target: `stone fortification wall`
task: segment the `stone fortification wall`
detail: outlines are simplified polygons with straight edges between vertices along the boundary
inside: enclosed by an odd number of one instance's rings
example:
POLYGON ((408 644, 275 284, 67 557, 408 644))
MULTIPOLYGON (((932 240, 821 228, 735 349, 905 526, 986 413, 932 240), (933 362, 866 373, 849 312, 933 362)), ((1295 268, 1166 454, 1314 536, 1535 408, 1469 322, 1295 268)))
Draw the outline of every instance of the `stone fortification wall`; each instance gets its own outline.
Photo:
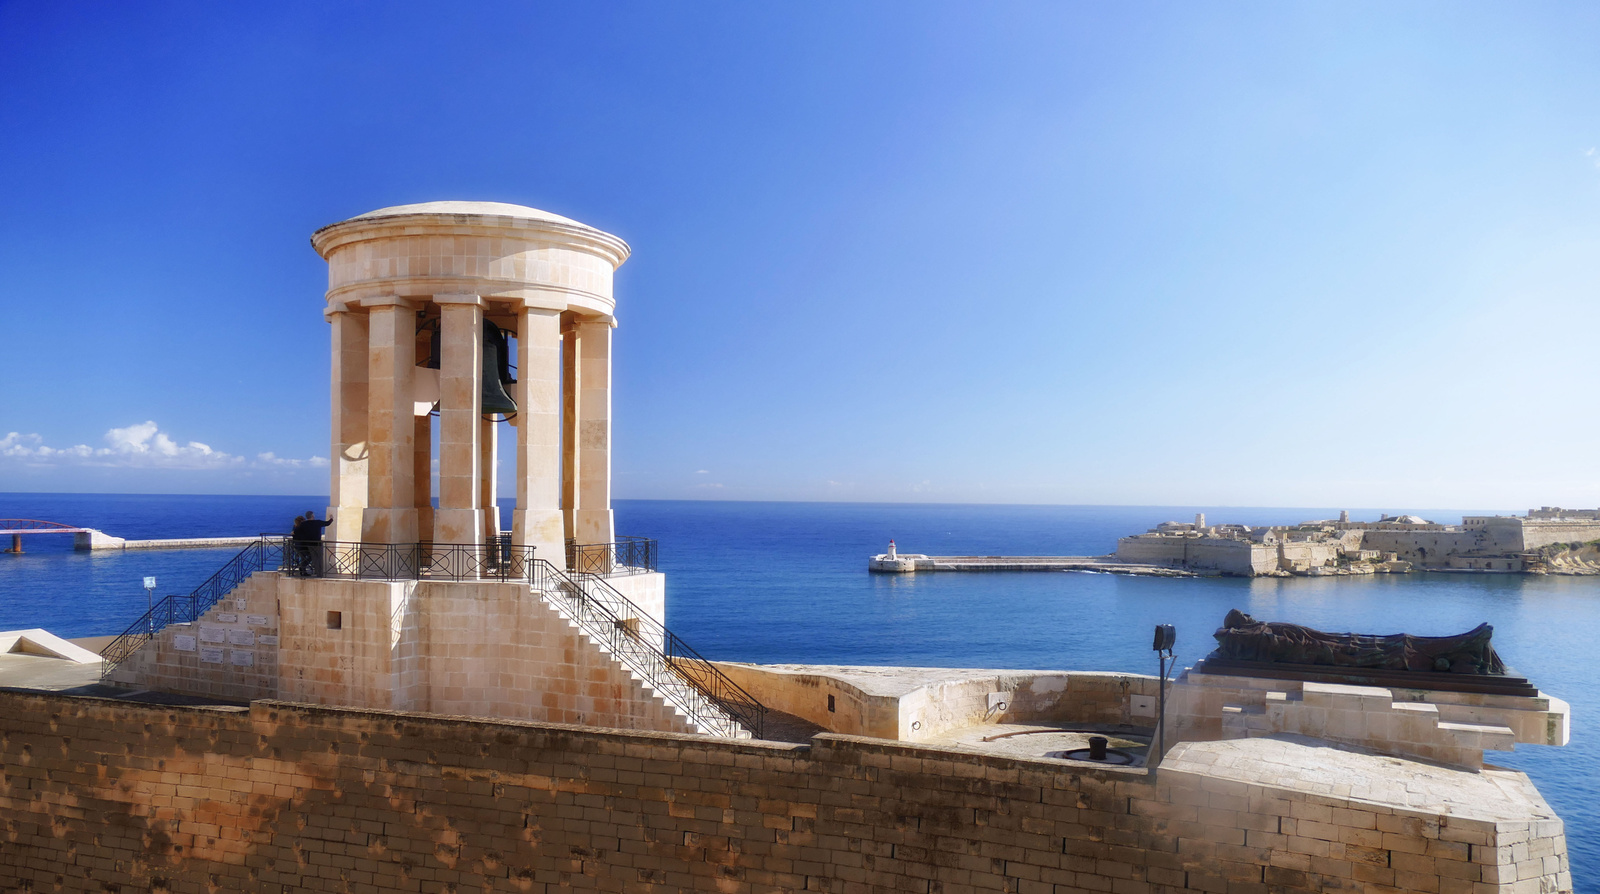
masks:
POLYGON ((1477 787, 1464 803, 1394 801, 1378 758, 1269 739, 1179 745, 1155 780, 1138 770, 1000 757, 833 735, 819 736, 808 746, 430 717, 258 702, 247 709, 178 708, 0 690, 0 888, 68 892, 488 891, 754 891, 1279 892, 1294 894, 1335 889, 1490 892, 1571 890, 1561 826, 1521 774, 1506 772, 1477 787), (1369 780, 1356 800, 1315 793, 1317 781, 1296 768, 1312 764, 1348 783, 1369 780))
POLYGON ((1154 676, 1082 672, 964 670, 929 668, 875 668, 719 663, 717 667, 767 707, 799 716, 832 732, 913 742, 927 742, 950 730, 984 723, 1078 722, 1154 726, 1159 682, 1154 676))
POLYGON ((1118 540, 1117 557, 1120 561, 1214 570, 1227 574, 1250 576, 1276 571, 1278 567, 1278 551, 1275 545, 1254 544, 1247 541, 1216 538, 1161 537, 1140 535, 1118 540))
POLYGON ((1523 522, 1523 549, 1532 550, 1555 543, 1586 543, 1600 539, 1600 520, 1591 521, 1568 519, 1555 520, 1537 519, 1529 519, 1523 522))
POLYGON ((1481 531, 1472 530, 1456 531, 1411 531, 1395 529, 1365 531, 1362 546, 1366 549, 1395 553, 1399 559, 1423 565, 1445 565, 1448 555, 1491 548, 1491 540, 1481 531))

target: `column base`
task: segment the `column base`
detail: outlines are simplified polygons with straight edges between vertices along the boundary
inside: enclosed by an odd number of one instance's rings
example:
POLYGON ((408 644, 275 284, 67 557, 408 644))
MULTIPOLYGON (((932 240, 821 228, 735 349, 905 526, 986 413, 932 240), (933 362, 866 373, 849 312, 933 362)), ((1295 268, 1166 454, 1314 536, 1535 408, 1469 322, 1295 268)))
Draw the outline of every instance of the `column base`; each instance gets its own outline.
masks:
MULTIPOLYGON (((330 506, 327 517, 335 523, 323 533, 323 539, 329 541, 357 542, 363 539, 365 506, 330 506)), ((284 531, 288 531, 287 522, 284 531)))
POLYGON ((390 509, 369 508, 363 511, 360 541, 370 543, 411 544, 418 542, 418 520, 416 508, 390 509))
POLYGON ((559 568, 565 568, 564 520, 561 510, 529 510, 515 509, 513 513, 513 542, 518 545, 536 547, 535 557, 544 559, 559 568))
POLYGON ((483 526, 484 518, 482 509, 453 509, 437 508, 434 512, 434 542, 448 544, 481 544, 486 541, 483 526))
POLYGON ((575 538, 579 544, 608 544, 615 541, 613 514, 611 509, 578 509, 575 514, 575 538))

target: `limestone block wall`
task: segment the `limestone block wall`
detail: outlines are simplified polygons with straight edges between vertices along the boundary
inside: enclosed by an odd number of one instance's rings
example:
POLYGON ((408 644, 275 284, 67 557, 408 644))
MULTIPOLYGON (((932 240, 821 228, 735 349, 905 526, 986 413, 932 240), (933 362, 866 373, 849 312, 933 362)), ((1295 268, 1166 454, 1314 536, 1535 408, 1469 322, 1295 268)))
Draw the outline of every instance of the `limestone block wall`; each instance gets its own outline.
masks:
POLYGON ((1479 767, 1484 749, 1508 751, 1517 743, 1563 746, 1570 740, 1570 707, 1564 700, 1541 693, 1535 697, 1339 685, 1201 673, 1189 668, 1168 691, 1169 741, 1215 740, 1278 733, 1295 733, 1369 748, 1383 753, 1425 759, 1466 767, 1479 767))
MULTIPOLYGON (((129 687, 233 699, 281 698, 305 703, 587 724, 616 728, 691 732, 687 719, 525 583, 391 581, 306 579, 258 571, 195 625, 171 625, 115 671, 111 681, 129 687)), ((664 593, 658 584, 638 588, 646 605, 664 593)))
POLYGON ((792 714, 817 724, 832 732, 889 739, 899 739, 901 730, 898 696, 885 693, 871 693, 848 680, 829 675, 822 667, 791 665, 755 665, 715 661, 716 666, 735 683, 768 708, 792 714), (828 710, 831 696, 834 710, 828 710))
POLYGON ((0 698, 0 889, 68 892, 489 891, 811 891, 1218 892, 1303 894, 1331 890, 1466 892, 1571 891, 1562 825, 1520 773, 1471 774, 1410 764, 1404 780, 1440 791, 1410 791, 1384 759, 1270 739, 1179 745, 1158 775, 1044 759, 1026 760, 833 735, 820 735, 808 746, 263 703, 233 710, 178 708, 8 690, 0 698), (1346 779, 1353 796, 1334 797, 1325 775, 1346 779))
POLYGON ((1490 548, 1490 539, 1480 531, 1453 531, 1431 530, 1416 531, 1394 530, 1368 530, 1363 539, 1363 548, 1396 553, 1400 559, 1427 565, 1444 565, 1448 555, 1490 548))
POLYGON ((1554 543, 1586 543, 1600 538, 1600 521, 1527 519, 1522 522, 1522 549, 1532 550, 1554 543))
POLYGON ((665 574, 658 572, 613 576, 605 578, 607 583, 627 598, 645 614, 664 627, 666 626, 665 604, 665 574))
POLYGON ((280 608, 280 697, 305 703, 351 705, 375 708, 426 710, 430 701, 423 668, 427 658, 428 619, 418 612, 417 593, 424 585, 416 581, 377 581, 294 578, 262 571, 251 579, 271 578, 275 581, 280 608))
POLYGON ((275 575, 253 575, 200 617, 197 622, 173 624, 159 630, 154 638, 112 672, 107 681, 127 687, 238 701, 279 697, 279 625, 275 575))
POLYGON ((899 739, 911 742, 927 741, 948 731, 980 723, 1012 723, 1065 722, 1155 725, 1156 715, 1152 701, 1147 708, 1133 704, 1136 696, 1156 697, 1159 681, 1151 676, 1098 673, 1004 672, 996 675, 927 684, 899 698, 899 739))
POLYGON ((419 588, 418 614, 426 618, 425 672, 429 712, 549 721, 619 728, 690 732, 687 720, 634 677, 627 668, 581 633, 579 628, 523 584, 428 583, 419 588))
POLYGON ((929 741, 950 730, 982 723, 1068 722, 1155 725, 1158 682, 1154 676, 1083 672, 976 670, 925 668, 865 668, 717 663, 723 673, 768 707, 804 718, 832 732, 914 742, 929 741))
POLYGON ((1118 540, 1117 557, 1120 561, 1216 570, 1228 574, 1251 576, 1275 571, 1278 567, 1278 551, 1276 546, 1218 538, 1191 538, 1135 536, 1118 540))

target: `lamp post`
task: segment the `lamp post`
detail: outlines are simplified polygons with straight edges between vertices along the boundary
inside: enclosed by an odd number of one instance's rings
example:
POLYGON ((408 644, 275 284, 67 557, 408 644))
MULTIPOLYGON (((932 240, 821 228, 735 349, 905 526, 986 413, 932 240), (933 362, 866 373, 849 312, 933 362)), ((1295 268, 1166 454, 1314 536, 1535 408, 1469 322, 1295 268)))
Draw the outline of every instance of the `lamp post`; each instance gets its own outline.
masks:
POLYGON ((153 605, 153 591, 156 586, 156 578, 153 576, 144 576, 143 581, 144 588, 147 590, 147 598, 148 608, 147 613, 148 631, 149 635, 153 636, 154 630, 153 605))
MULTIPOLYGON (((1167 721, 1166 704, 1165 700, 1167 685, 1168 663, 1173 657, 1173 647, 1175 643, 1175 626, 1170 624, 1156 625, 1154 632, 1153 648, 1158 654, 1160 672, 1159 685, 1159 716, 1158 720, 1159 744, 1156 754, 1157 762, 1165 754, 1165 726, 1167 721)), ((1154 773, 1155 764, 1151 763, 1150 768, 1154 773)))

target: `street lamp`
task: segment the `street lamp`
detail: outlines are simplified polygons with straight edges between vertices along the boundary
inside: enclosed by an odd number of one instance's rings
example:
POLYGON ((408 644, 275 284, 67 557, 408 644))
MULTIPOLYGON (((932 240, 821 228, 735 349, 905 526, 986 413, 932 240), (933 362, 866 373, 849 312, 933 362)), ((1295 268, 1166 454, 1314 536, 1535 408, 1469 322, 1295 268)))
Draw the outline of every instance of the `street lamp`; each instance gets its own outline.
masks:
POLYGON ((156 577, 152 576, 144 576, 143 581, 144 588, 147 590, 147 595, 148 609, 147 614, 149 635, 153 636, 154 630, 153 603, 153 592, 156 586, 156 577))
MULTIPOLYGON (((1160 666, 1159 715, 1158 723, 1159 737, 1159 746, 1156 755, 1158 761, 1164 755, 1165 747, 1165 727, 1167 720, 1165 702, 1167 685, 1168 663, 1173 657, 1173 647, 1175 643, 1175 626, 1170 624, 1155 625, 1153 644, 1153 649, 1157 652, 1160 666)), ((1155 763, 1150 765, 1153 771, 1155 763)))

